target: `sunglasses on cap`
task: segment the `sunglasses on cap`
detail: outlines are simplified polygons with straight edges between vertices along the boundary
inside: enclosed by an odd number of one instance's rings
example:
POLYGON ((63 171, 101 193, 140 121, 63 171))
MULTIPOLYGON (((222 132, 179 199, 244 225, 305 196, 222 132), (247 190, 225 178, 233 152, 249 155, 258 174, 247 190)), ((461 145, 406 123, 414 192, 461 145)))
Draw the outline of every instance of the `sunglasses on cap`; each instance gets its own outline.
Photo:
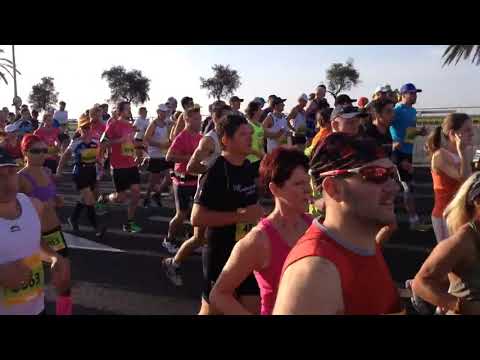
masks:
POLYGON ((319 177, 352 175, 356 174, 361 176, 364 181, 376 184, 382 184, 386 183, 389 179, 393 179, 400 184, 405 192, 408 192, 408 186, 405 182, 401 180, 398 170, 396 166, 389 167, 375 166, 367 166, 351 169, 334 170, 325 172, 320 174, 319 177))
POLYGON ((48 154, 48 149, 44 148, 33 148, 28 150, 28 153, 36 155, 45 154, 45 155, 48 154))

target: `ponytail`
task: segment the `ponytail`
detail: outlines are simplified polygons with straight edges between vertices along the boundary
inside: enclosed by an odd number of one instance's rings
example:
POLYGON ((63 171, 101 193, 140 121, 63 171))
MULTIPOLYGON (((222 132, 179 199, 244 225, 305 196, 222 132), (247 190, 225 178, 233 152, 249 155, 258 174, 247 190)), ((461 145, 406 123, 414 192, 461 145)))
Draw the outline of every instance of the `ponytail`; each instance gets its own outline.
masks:
POLYGON ((434 131, 428 137, 426 144, 425 143, 426 150, 431 157, 439 148, 440 150, 442 133, 442 128, 441 126, 437 126, 434 131))

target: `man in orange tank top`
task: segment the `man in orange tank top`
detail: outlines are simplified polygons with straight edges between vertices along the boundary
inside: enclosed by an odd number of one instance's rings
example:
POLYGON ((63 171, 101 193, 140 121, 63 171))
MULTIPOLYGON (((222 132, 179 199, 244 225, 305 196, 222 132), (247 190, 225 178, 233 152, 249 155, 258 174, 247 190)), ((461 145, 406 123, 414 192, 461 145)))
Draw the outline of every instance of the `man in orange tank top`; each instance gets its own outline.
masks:
POLYGON ((395 221, 394 206, 394 199, 400 188, 398 171, 394 165, 385 155, 384 151, 372 140, 355 138, 344 133, 334 133, 325 139, 312 157, 310 170, 316 189, 323 192, 326 208, 326 216, 324 222, 315 221, 291 251, 284 265, 283 272, 275 307, 274 314, 323 314, 370 315, 399 313, 401 309, 398 293, 380 249, 376 242, 376 236, 381 228, 395 221))

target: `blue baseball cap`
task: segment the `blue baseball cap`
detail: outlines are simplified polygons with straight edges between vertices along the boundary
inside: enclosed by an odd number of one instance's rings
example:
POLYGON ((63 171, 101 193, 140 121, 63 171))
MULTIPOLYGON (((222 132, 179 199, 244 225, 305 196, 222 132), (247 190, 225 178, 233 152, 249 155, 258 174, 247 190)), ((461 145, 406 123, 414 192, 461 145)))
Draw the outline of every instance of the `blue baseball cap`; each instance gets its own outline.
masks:
POLYGON ((418 93, 423 91, 421 89, 417 89, 414 84, 410 83, 407 83, 401 87, 400 92, 401 94, 410 92, 414 92, 418 93))

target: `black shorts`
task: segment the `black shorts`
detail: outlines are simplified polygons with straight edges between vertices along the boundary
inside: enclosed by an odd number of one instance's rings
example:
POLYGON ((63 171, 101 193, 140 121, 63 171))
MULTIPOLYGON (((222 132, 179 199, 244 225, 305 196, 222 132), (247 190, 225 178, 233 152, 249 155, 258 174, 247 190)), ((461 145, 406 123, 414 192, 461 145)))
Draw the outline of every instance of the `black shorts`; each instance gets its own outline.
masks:
POLYGON ((411 164, 413 164, 413 158, 412 154, 407 154, 402 152, 396 151, 395 150, 392 154, 392 160, 396 165, 398 168, 399 173, 401 180, 405 182, 410 185, 413 180, 413 174, 411 174, 407 171, 403 169, 402 169, 400 165, 402 161, 406 160, 411 164))
POLYGON ((75 184, 78 192, 82 190, 89 187, 92 191, 95 189, 97 182, 97 178, 96 167, 97 166, 93 165, 86 166, 80 167, 78 173, 73 176, 73 180, 75 184))
POLYGON ((251 163, 252 170, 256 179, 257 178, 259 177, 259 169, 261 161, 262 160, 259 160, 251 163))
MULTIPOLYGON (((206 246, 203 250, 202 254, 203 274, 203 283, 202 298, 209 304, 209 295, 224 267, 229 257, 221 256, 217 256, 211 252, 210 247, 206 246)), ((235 291, 235 296, 259 296, 260 294, 259 286, 253 273, 252 273, 241 283, 235 291)))
POLYGON ((171 169, 174 167, 174 163, 166 161, 165 158, 150 158, 148 161, 148 166, 147 171, 157 174, 169 169, 171 169))
POLYGON ((58 160, 54 159, 46 159, 44 163, 44 167, 46 167, 50 170, 52 174, 56 174, 58 164, 58 160))
POLYGON ((130 189, 131 186, 140 184, 140 175, 137 166, 129 168, 113 169, 113 180, 116 192, 123 192, 130 189))
POLYGON ((181 185, 173 184, 173 189, 176 208, 180 209, 182 211, 187 211, 191 209, 197 188, 197 185, 185 185, 187 186, 181 185))
POLYGON ((68 247, 63 234, 61 227, 60 226, 56 228, 47 232, 42 232, 42 240, 46 241, 50 248, 62 256, 67 258, 69 256, 69 252, 68 247))

